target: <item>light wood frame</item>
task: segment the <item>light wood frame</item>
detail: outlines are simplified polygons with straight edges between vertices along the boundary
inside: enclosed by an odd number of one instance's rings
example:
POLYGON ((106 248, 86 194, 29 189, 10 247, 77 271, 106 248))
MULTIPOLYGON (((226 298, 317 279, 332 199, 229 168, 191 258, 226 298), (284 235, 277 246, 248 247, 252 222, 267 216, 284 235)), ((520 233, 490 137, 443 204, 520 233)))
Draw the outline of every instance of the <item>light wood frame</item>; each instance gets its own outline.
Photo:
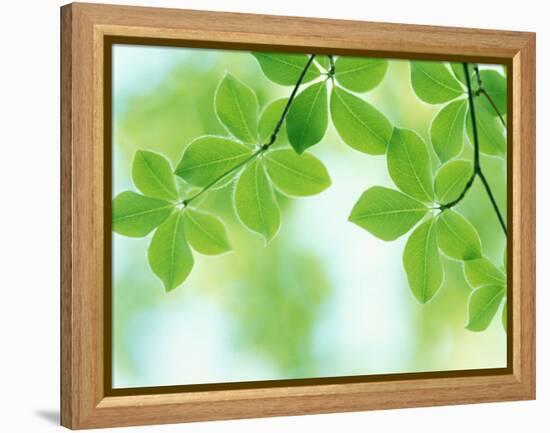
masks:
POLYGON ((76 3, 61 8, 61 292, 61 424, 72 429, 318 413, 531 399, 535 399, 535 35, 531 33, 255 15, 76 3), (430 375, 401 375, 393 379, 379 376, 367 381, 289 386, 258 386, 251 388, 207 390, 115 396, 109 394, 105 378, 105 260, 106 218, 110 218, 110 209, 104 200, 106 188, 105 130, 104 57, 105 41, 110 37, 134 37, 178 41, 184 46, 235 47, 323 53, 349 53, 390 57, 496 62, 508 65, 509 114, 508 137, 509 148, 508 263, 509 366, 495 373, 430 375))

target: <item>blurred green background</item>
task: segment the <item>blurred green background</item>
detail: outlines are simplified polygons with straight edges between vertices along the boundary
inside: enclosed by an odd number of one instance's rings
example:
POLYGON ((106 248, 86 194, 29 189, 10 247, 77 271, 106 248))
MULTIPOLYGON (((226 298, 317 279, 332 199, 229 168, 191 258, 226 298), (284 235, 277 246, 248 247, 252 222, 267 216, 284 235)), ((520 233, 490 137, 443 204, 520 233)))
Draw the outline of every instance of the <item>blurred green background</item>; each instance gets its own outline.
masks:
MULTIPOLYGON (((277 195, 282 211, 282 226, 278 235, 266 248, 258 235, 251 233, 238 222, 231 207, 232 184, 206 194, 200 206, 225 220, 234 251, 223 256, 209 257, 195 254, 195 268, 183 285, 168 294, 148 267, 146 253, 150 238, 134 239, 113 234, 113 388, 259 380, 506 367, 506 335, 498 319, 485 332, 476 333, 466 330, 468 288, 459 263, 445 258, 445 284, 433 300, 424 306, 418 304, 409 290, 402 264, 402 253, 407 236, 393 242, 383 242, 346 220, 351 208, 362 192, 373 185, 394 186, 387 173, 385 156, 370 156, 353 150, 341 141, 331 125, 322 142, 310 150, 326 164, 334 184, 320 195, 295 200, 277 195)), ((265 78, 254 57, 245 52, 117 45, 113 49, 113 195, 133 187, 130 174, 133 155, 137 149, 154 150, 167 156, 175 167, 188 143, 202 134, 226 134, 213 112, 214 91, 227 70, 256 91, 261 107, 276 98, 288 96, 292 88, 275 85, 265 78)), ((440 107, 422 103, 411 91, 408 62, 394 60, 380 86, 362 96, 383 111, 394 125, 415 130, 427 140, 430 122, 440 107)), ((479 180, 457 208, 474 223, 482 239, 484 254, 500 266, 505 239, 479 180)), ((503 159, 482 157, 483 168, 503 210, 506 204, 506 168, 503 159)), ((465 146, 465 157, 471 157, 471 146, 465 146)), ((434 171, 438 160, 433 153, 434 171)))

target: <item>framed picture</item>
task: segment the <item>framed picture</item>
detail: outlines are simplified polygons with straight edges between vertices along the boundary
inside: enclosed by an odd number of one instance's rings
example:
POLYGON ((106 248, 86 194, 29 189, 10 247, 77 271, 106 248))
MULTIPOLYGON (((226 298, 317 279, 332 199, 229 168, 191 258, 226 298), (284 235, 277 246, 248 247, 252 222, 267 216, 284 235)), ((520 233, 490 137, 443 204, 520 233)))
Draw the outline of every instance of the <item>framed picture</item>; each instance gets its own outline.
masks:
POLYGON ((528 399, 535 399, 535 35, 530 33, 71 3, 61 8, 61 120, 62 265, 61 272, 61 424, 72 429, 528 399))

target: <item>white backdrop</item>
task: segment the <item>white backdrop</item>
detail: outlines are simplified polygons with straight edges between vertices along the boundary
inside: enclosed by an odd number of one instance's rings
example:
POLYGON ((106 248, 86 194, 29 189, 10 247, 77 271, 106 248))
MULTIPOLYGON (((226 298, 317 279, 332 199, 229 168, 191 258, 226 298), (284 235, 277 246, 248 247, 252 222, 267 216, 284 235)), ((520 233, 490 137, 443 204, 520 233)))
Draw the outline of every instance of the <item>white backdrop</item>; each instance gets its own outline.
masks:
MULTIPOLYGON (((0 182, 2 203, 0 221, 5 231, 0 240, 2 259, 0 286, 3 293, 0 315, 1 354, 0 359, 0 389, 3 405, 0 427, 6 431, 49 432, 59 429, 57 420, 59 407, 59 29, 59 7, 62 3, 57 0, 8 1, 2 4, 0 87, 0 106, 2 110, 0 125, 0 182)), ((255 0, 119 1, 126 4, 332 18, 536 31, 538 48, 537 181, 538 185, 538 324, 538 401, 522 402, 295 417, 136 428, 127 431, 144 432, 299 432, 321 429, 355 431, 457 432, 491 430, 506 432, 525 430, 534 432, 547 431, 550 420, 550 355, 548 334, 550 315, 544 313, 550 307, 549 278, 543 267, 550 262, 549 249, 542 244, 549 239, 545 217, 549 211, 547 185, 550 175, 545 166, 550 161, 548 139, 549 98, 548 85, 550 43, 545 1, 524 0, 520 2, 465 0, 459 2, 392 0, 383 2, 343 0, 333 2, 285 0, 262 2, 255 0)))

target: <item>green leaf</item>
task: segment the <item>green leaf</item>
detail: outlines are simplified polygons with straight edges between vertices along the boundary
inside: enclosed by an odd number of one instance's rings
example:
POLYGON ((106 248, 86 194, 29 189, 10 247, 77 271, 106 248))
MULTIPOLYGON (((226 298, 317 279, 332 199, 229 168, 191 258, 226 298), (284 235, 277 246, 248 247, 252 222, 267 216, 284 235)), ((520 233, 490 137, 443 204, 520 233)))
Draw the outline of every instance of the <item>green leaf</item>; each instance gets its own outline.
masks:
POLYGON ((140 191, 147 196, 165 200, 174 201, 178 199, 174 176, 172 169, 168 160, 160 154, 149 151, 140 150, 135 153, 132 170, 132 174, 133 182, 140 191))
MULTIPOLYGON (((256 52, 251 53, 258 61, 262 70, 268 79, 278 84, 285 85, 295 85, 297 82, 310 56, 303 54, 287 54, 256 52)), ((306 83, 320 76, 320 72, 313 63, 308 69, 302 82, 306 83)))
POLYGON ((503 257, 503 265, 506 270, 507 268, 507 247, 504 248, 503 257))
POLYGON ((501 321, 502 321, 502 325, 505 331, 507 331, 507 301, 506 301, 503 303, 501 321))
POLYGON ((221 122, 225 127, 233 136, 246 143, 257 144, 257 136, 258 104, 256 96, 250 88, 232 75, 227 73, 222 80, 216 91, 215 98, 215 106, 216 112, 221 122))
POLYGON ((440 249, 448 256, 454 259, 467 261, 481 258, 481 242, 478 234, 475 228, 468 220, 458 213, 450 209, 447 209, 439 215, 437 223, 437 236, 440 249))
POLYGON ((182 213, 178 211, 171 216, 155 231, 148 250, 148 258, 149 264, 153 272, 162 280, 166 291, 170 291, 180 285, 188 276, 193 266, 193 257, 185 236, 184 223, 182 213))
POLYGON ((323 191, 331 185, 331 180, 326 168, 320 160, 308 153, 304 153, 300 156, 293 149, 284 149, 267 152, 265 156, 265 165, 270 178, 278 189, 285 194, 292 196, 306 196, 318 194, 323 191))
POLYGON ((493 284, 489 285, 483 286, 476 290, 470 295, 469 304, 469 319, 466 328, 472 331, 483 331, 489 326, 497 311, 505 293, 503 285, 493 284))
MULTIPOLYGON (((466 80, 464 72, 463 63, 459 62, 452 62, 450 63, 451 69, 454 75, 460 82, 466 86, 467 83, 466 80)), ((471 79, 473 79, 474 70, 473 69, 474 65, 472 64, 467 64, 468 67, 471 79)))
MULTIPOLYGON (((483 87, 492 99, 501 115, 505 115, 507 111, 507 93, 506 78, 500 73, 494 70, 480 70, 479 74, 483 87)), ((451 63, 451 68, 456 77, 466 86, 466 82, 462 63, 451 63)), ((484 105, 493 116, 498 117, 498 113, 494 109, 484 95, 479 95, 479 104, 484 105)), ((474 91, 477 89, 477 81, 474 70, 474 65, 468 64, 470 72, 472 86, 474 91)))
POLYGON ((330 61, 328 56, 326 55, 316 55, 315 60, 316 63, 320 66, 326 71, 328 72, 330 68, 330 61))
POLYGON ((491 261, 484 257, 481 258, 464 262, 464 271, 467 281, 471 287, 476 288, 484 285, 495 284, 506 285, 506 280, 505 276, 491 261))
POLYGON ((468 106, 466 99, 460 99, 449 103, 440 110, 433 121, 430 128, 430 135, 433 147, 441 162, 445 162, 453 158, 460 153, 463 147, 465 136, 465 118, 468 106))
POLYGON ((328 124, 327 93, 326 82, 319 82, 308 87, 299 94, 294 100, 289 110, 286 121, 288 138, 292 146, 298 153, 302 153, 308 148, 316 144, 324 137, 328 124))
POLYGON ((453 160, 446 163, 439 168, 436 174, 434 184, 437 198, 440 203, 445 204, 452 202, 458 198, 464 190, 470 180, 473 173, 473 167, 471 161, 461 160, 453 160))
POLYGON ((251 230, 262 235, 267 243, 275 236, 279 229, 280 223, 280 211, 274 195, 274 192, 260 160, 255 160, 244 170, 239 179, 235 189, 234 200, 236 212, 239 218, 244 225, 251 230))
MULTIPOLYGON (((275 128, 278 122, 281 117, 288 100, 288 98, 282 98, 272 102, 268 105, 265 108, 260 116, 259 124, 258 128, 259 132, 260 143, 264 144, 268 143, 275 128)), ((281 129, 278 133, 277 138, 272 146, 276 146, 285 141, 286 133, 286 126, 283 122, 281 129)))
POLYGON ((335 63, 335 78, 343 87, 356 92, 365 92, 370 90, 377 86, 382 80, 388 68, 388 61, 385 59, 370 58, 354 57, 338 57, 335 63))
POLYGON ((399 189, 409 195, 423 202, 428 203, 433 202, 434 196, 432 175, 430 159, 426 145, 420 136, 413 131, 404 129, 395 128, 391 137, 387 153, 387 163, 390 176, 399 189))
MULTIPOLYGON (((492 99, 500 113, 503 115, 507 113, 507 93, 506 78, 501 74, 494 70, 481 70, 480 75, 483 87, 492 99)), ((493 116, 498 116, 493 107, 490 107, 489 111, 492 110, 493 116)), ((486 99, 485 95, 480 95, 479 98, 486 99)), ((491 104, 487 101, 488 104, 491 104)))
POLYGON ((117 195, 114 199, 112 205, 112 227, 113 231, 122 235, 130 237, 144 237, 158 226, 170 215, 174 208, 173 204, 164 200, 147 197, 130 191, 126 191, 117 195))
POLYGON ((373 106, 360 98, 340 88, 334 86, 331 93, 330 109, 332 118, 334 125, 342 139, 351 147, 362 152, 375 155, 385 153, 390 138, 392 133, 392 126, 384 115, 373 106))
POLYGON ((423 304, 429 301, 437 292, 441 286, 443 281, 443 268, 438 248, 434 218, 430 218, 415 229, 410 236, 406 244, 403 255, 403 261, 408 280, 409 285, 416 299, 423 304))
MULTIPOLYGON (((479 146, 480 151, 489 155, 503 156, 506 151, 506 146, 505 129, 498 118, 494 117, 492 110, 483 103, 479 103, 479 98, 474 99, 476 121, 478 134, 479 146)), ((467 131, 470 141, 474 144, 471 116, 468 111, 467 120, 467 131)))
POLYGON ((226 233, 225 227, 221 220, 214 216, 204 212, 188 208, 184 212, 184 220, 185 232, 188 242, 195 251, 207 255, 217 255, 231 250, 231 246, 226 233))
POLYGON ((383 187, 375 186, 365 191, 361 196, 354 206, 348 220, 365 229, 378 238, 388 241, 396 239, 410 230, 427 212, 428 208, 418 201, 398 191, 383 187))
POLYGON ((434 61, 411 61, 411 83, 414 91, 419 98, 425 102, 432 104, 437 104, 449 101, 456 98, 464 93, 463 88, 443 62, 434 61))
POLYGON ((240 143, 227 138, 212 136, 202 136, 191 142, 185 150, 181 160, 176 169, 175 173, 187 182, 193 185, 203 187, 207 185, 237 165, 243 162, 252 155, 252 150, 246 146, 240 143))

